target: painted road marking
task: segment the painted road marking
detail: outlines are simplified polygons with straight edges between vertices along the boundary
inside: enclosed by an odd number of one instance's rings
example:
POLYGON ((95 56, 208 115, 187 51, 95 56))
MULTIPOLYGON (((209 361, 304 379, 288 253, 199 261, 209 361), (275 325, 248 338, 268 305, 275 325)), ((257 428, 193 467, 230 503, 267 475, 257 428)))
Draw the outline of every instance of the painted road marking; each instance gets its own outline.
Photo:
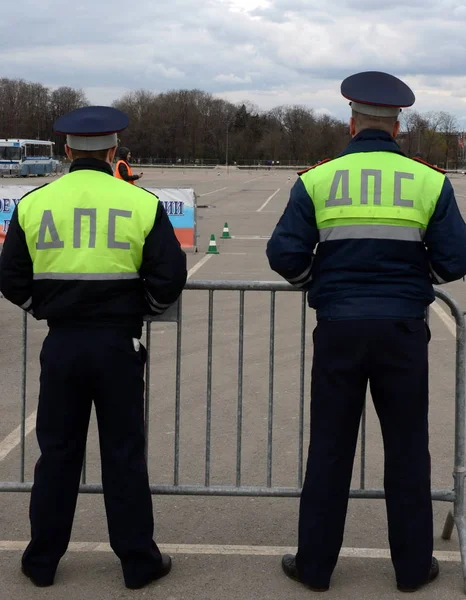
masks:
POLYGON ((188 271, 188 276, 187 274, 188 279, 202 267, 213 255, 209 254, 210 255, 206 255, 188 271))
MULTIPOLYGON (((259 556, 270 557, 296 553, 296 547, 243 545, 217 545, 195 544, 158 544, 161 551, 171 554, 192 555, 225 555, 248 556, 259 556)), ((382 559, 390 560, 390 553, 389 549, 367 548, 349 548, 341 548, 340 557, 349 558, 382 559)), ((70 552, 94 552, 113 553, 110 544, 99 542, 71 542, 68 548, 70 552)), ((4 540, 0 542, 0 551, 9 552, 24 551, 29 542, 4 540)), ((433 551, 440 562, 461 562, 460 552, 454 551, 433 551)))
POLYGON ((264 203, 256 212, 262 212, 262 211, 276 195, 280 192, 280 188, 276 190, 264 203))
POLYGON ((264 175, 259 177, 258 177, 242 182, 245 184, 250 183, 254 181, 256 181, 265 177, 264 175))
MULTIPOLYGON (((18 426, 15 430, 8 435, 0 444, 0 462, 4 460, 21 442, 21 426, 18 426)), ((25 438, 34 430, 36 421, 37 411, 33 411, 26 420, 25 427, 25 438)))
POLYGON ((432 310, 436 313, 446 326, 452 335, 456 338, 456 324, 453 318, 449 316, 442 306, 439 305, 437 301, 431 305, 432 310))
POLYGON ((270 239, 270 236, 249 235, 238 236, 235 235, 230 237, 232 237, 232 239, 243 240, 266 240, 270 239))
POLYGON ((218 189, 205 193, 199 195, 199 197, 202 197, 210 195, 228 189, 228 187, 224 187, 219 189, 218 189))
MULTIPOLYGON (((14 430, 0 443, 0 463, 21 443, 21 426, 19 426, 14 430)), ((37 411, 34 411, 27 417, 25 425, 25 438, 34 431, 36 421, 37 411)), ((213 255, 206 255, 188 271, 188 279, 201 268, 213 255)), ((156 332, 160 334, 164 332, 163 330, 156 332)))

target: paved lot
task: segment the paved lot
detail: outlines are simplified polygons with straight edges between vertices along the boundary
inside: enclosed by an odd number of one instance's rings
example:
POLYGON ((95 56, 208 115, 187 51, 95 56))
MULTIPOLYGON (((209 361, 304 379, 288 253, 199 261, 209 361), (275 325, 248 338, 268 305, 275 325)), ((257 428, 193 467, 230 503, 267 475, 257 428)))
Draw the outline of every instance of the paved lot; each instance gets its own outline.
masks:
MULTIPOLYGON (((46 592, 34 589, 18 572, 20 552, 29 536, 27 516, 28 495, 0 494, 1 598, 40 598, 77 600, 83 598, 110 599, 152 595, 169 599, 303 598, 311 594, 280 574, 281 551, 295 546, 298 499, 218 498, 154 496, 158 542, 172 552, 175 566, 171 576, 140 593, 124 590, 118 564, 109 549, 102 497, 82 496, 79 500, 71 548, 60 568, 55 587, 46 592)), ((187 256, 193 279, 217 279, 278 280, 277 276, 269 270, 264 252, 266 241, 284 207, 296 175, 292 172, 220 171, 145 171, 145 187, 194 187, 204 208, 198 210, 199 253, 187 256), (220 254, 204 259, 211 232, 217 236, 220 254), (225 220, 229 225, 233 240, 219 240, 225 220)), ((336 570, 328 599, 398 599, 391 564, 387 557, 385 509, 383 501, 350 501, 343 555, 336 570)), ((269 388, 269 293, 246 293, 242 479, 245 485, 267 485, 267 423, 269 388)), ((238 326, 239 293, 216 291, 214 311, 212 413, 212 484, 235 484, 238 326)), ((207 292, 186 292, 184 299, 181 414, 180 484, 203 484, 205 468, 205 443, 207 324, 207 292)), ((300 320, 300 294, 286 293, 277 295, 273 475, 273 485, 297 486, 300 320)), ((431 442, 434 487, 452 487, 454 415, 454 328, 445 313, 432 312, 431 379, 431 442)), ((150 458, 151 481, 160 484, 173 484, 175 324, 155 324, 152 332, 150 458)), ((21 312, 2 299, 0 317, 3 345, 1 371, 3 392, 0 425, 0 481, 14 481, 19 479, 20 449, 12 432, 18 427, 21 366, 21 312)), ((463 598, 456 534, 451 542, 443 542, 440 537, 448 506, 435 504, 436 550, 440 552, 442 573, 438 582, 416 596, 420 598, 463 598)), ((27 415, 32 415, 36 407, 39 349, 46 330, 43 324, 29 318, 27 415)), ((369 405, 368 426, 367 487, 381 487, 383 459, 381 437, 373 409, 369 405)), ((94 423, 89 434, 88 482, 100 482, 97 438, 94 423)), ((32 416, 26 446, 25 481, 31 481, 37 453, 32 416)), ((309 367, 312 354, 311 333, 315 321, 312 311, 307 312, 306 424, 309 389, 309 367)), ((466 216, 466 177, 452 176, 462 213, 466 216)), ((466 284, 459 282, 445 287, 466 308, 466 284)), ((359 460, 355 461, 354 486, 359 484, 359 460)), ((2 180, 4 184, 20 180, 2 180)))

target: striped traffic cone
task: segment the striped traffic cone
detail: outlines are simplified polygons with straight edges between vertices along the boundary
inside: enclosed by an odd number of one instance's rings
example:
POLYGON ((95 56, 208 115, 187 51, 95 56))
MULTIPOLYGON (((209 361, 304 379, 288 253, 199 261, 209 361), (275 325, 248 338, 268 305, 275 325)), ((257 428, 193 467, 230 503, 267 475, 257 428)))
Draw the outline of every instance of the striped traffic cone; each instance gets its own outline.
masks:
POLYGON ((216 244, 215 235, 213 234, 211 234, 211 236, 208 249, 207 254, 219 254, 219 252, 216 244))
POLYGON ((224 225, 223 232, 221 238, 222 239, 232 239, 229 230, 228 223, 225 223, 224 225))

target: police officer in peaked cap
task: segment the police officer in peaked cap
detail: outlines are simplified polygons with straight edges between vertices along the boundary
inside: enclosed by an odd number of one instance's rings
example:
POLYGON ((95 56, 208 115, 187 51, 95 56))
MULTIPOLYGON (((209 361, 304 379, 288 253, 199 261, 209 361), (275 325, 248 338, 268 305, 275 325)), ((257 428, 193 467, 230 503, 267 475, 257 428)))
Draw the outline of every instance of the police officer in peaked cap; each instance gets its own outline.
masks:
POLYGON ((0 291, 9 300, 38 319, 48 321, 49 331, 42 348, 37 434, 41 455, 36 465, 30 508, 32 538, 22 558, 22 571, 38 586, 52 586, 58 565, 68 547, 77 499, 91 408, 94 400, 99 430, 103 487, 111 546, 121 561, 125 583, 128 588, 139 588, 167 574, 171 567, 171 557, 161 554, 153 539, 154 524, 152 502, 144 453, 144 369, 146 353, 140 341, 144 314, 161 314, 178 299, 187 278, 186 259, 162 204, 154 194, 114 178, 111 166, 116 151, 117 133, 127 128, 128 120, 124 113, 109 107, 85 107, 62 116, 54 125, 55 133, 67 135, 65 151, 72 163, 68 174, 25 195, 15 209, 0 260, 0 291))
POLYGON ((425 319, 426 309, 434 300, 433 285, 461 279, 466 273, 466 226, 459 212, 451 183, 444 173, 419 159, 406 158, 395 140, 400 126, 398 119, 401 109, 413 105, 415 96, 406 83, 384 72, 363 72, 346 78, 340 90, 351 106, 350 132, 352 139, 340 156, 301 172, 291 192, 290 200, 267 245, 267 255, 271 268, 294 285, 307 292, 309 305, 316 310, 317 326, 313 334, 314 346, 311 391, 311 436, 306 474, 300 502, 298 554, 284 556, 281 564, 286 575, 315 590, 328 590, 342 543, 358 430, 368 385, 382 428, 385 457, 384 480, 391 554, 399 591, 412 592, 435 579, 440 569, 433 555, 433 525, 428 434, 428 345, 430 334, 425 319))

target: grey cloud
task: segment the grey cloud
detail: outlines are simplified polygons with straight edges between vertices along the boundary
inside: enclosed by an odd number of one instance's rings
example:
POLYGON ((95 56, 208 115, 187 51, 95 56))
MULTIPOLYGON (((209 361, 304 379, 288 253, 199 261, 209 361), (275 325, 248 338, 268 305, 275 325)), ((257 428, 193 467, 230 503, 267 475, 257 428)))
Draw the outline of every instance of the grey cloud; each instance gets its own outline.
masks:
POLYGON ((157 92, 177 88, 199 88, 212 93, 244 98, 261 98, 264 103, 297 98, 321 110, 340 111, 339 82, 356 70, 386 70, 430 90, 423 100, 436 106, 439 91, 446 86, 452 92, 442 100, 454 108, 462 102, 466 73, 462 57, 466 55, 466 39, 464 35, 465 5, 457 0, 393 0, 389 3, 361 0, 270 0, 268 7, 242 12, 228 10, 236 0, 186 0, 132 1, 129 6, 126 0, 82 0, 66 10, 61 0, 50 0, 37 11, 37 1, 21 0, 21 12, 12 2, 2 8, 0 59, 0 76, 20 77, 50 85, 69 85, 93 90, 93 99, 105 89, 149 89, 157 92))

